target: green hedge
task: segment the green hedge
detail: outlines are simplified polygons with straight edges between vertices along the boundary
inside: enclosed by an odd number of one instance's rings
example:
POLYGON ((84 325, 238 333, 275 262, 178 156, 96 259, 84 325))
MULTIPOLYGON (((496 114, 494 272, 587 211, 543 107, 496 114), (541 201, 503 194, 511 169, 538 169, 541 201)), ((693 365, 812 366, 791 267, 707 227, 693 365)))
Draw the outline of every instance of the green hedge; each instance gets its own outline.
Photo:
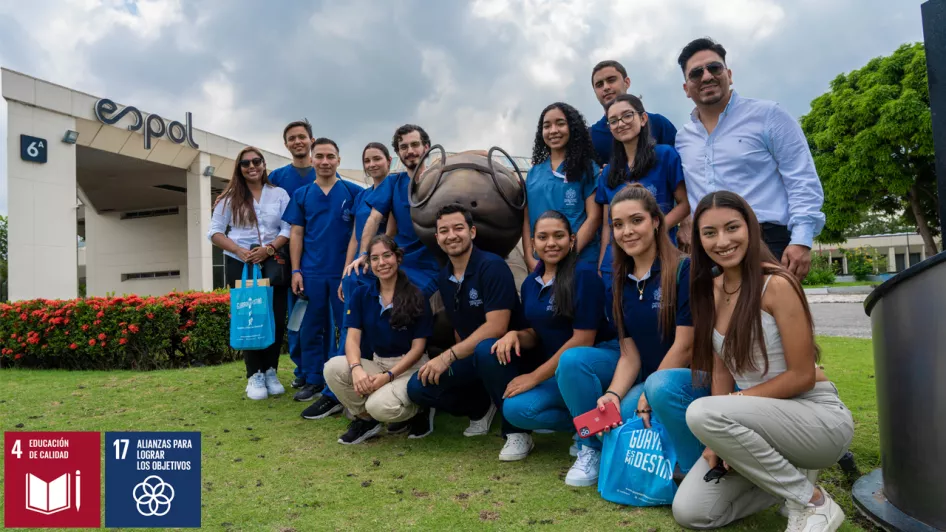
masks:
POLYGON ((81 369, 86 370, 130 369, 144 370, 217 364, 238 359, 240 354, 229 347, 229 293, 225 291, 174 293, 158 297, 141 297, 137 296, 84 298, 72 300, 32 300, 0 305, 0 367, 81 369))

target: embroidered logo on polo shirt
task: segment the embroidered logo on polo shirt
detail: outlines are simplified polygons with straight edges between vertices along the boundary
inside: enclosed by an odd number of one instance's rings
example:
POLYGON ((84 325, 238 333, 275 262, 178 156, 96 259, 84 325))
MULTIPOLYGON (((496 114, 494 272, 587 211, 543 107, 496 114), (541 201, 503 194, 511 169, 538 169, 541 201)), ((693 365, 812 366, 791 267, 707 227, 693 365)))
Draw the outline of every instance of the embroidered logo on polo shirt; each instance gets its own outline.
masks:
POLYGON ((653 298, 652 309, 660 308, 661 304, 662 294, 661 287, 657 286, 653 292, 653 298))
POLYGON ((657 196, 657 190, 655 186, 649 183, 646 187, 649 192, 656 198, 657 196))
POLYGON ((554 311, 554 304, 555 298, 554 294, 552 294, 549 299, 549 301, 548 305, 546 309, 548 311, 554 311))
POLYGON ((578 195, 574 188, 569 188, 565 193, 564 204, 569 207, 577 205, 578 201, 578 195))
POLYGON ((469 306, 473 307, 482 306, 483 302, 479 297, 478 291, 474 288, 471 288, 469 294, 469 306))

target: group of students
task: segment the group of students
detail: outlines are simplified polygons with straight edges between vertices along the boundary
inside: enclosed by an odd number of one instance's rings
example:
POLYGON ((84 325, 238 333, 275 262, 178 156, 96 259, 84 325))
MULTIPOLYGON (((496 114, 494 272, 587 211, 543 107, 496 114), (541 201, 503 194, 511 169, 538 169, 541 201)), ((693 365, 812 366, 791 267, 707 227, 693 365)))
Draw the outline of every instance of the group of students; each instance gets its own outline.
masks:
MULTIPOLYGON (((375 182, 365 190, 337 178, 338 148, 330 139, 314 138, 307 122, 289 123, 283 137, 294 163, 267 174, 261 150, 244 148, 232 180, 215 205, 209 238, 225 251, 228 284, 238 279, 244 263, 290 262, 292 284, 275 288, 277 339, 295 297, 308 297, 309 306, 298 334, 288 334, 298 400, 318 399, 301 414, 318 420, 346 409, 354 417, 339 442, 356 445, 386 430, 419 439, 433 432, 436 410, 471 420, 464 436, 484 436, 498 413, 505 442, 498 456, 503 461, 523 460, 533 449, 532 431, 575 431, 572 418, 612 402, 626 419, 660 420, 676 452, 675 477, 680 483, 672 513, 687 528, 717 528, 783 501, 789 530, 835 530, 843 520, 842 510, 815 482, 817 470, 831 466, 845 453, 853 436, 853 420, 820 368, 811 315, 799 281, 807 273, 811 241, 823 224, 821 187, 798 125, 773 102, 740 98, 733 91, 722 45, 700 38, 685 46, 679 59, 686 94, 696 105, 690 122, 679 132, 662 116, 646 112, 640 99, 626 93, 630 82, 622 65, 608 60, 595 66, 591 82, 606 114, 589 129, 577 109, 561 102, 541 112, 526 189, 527 209, 522 231, 524 257, 530 273, 518 289, 505 259, 476 247, 476 221, 462 205, 446 205, 436 215, 436 241, 449 260, 442 269, 414 232, 408 199, 410 181, 420 175, 431 138, 416 124, 396 130, 392 145, 407 171, 388 175, 391 158, 384 144, 371 143, 362 150, 364 170, 375 182), (428 342, 434 330, 431 303, 442 306, 454 333, 454 343, 438 354, 428 342), (704 482, 704 475, 720 463, 730 472, 719 482, 704 482), (688 243, 676 227, 686 221, 693 227, 688 243)), ((285 392, 275 375, 279 345, 245 355, 250 399, 285 392)), ((602 440, 576 436, 566 485, 587 486, 597 483, 602 440)))

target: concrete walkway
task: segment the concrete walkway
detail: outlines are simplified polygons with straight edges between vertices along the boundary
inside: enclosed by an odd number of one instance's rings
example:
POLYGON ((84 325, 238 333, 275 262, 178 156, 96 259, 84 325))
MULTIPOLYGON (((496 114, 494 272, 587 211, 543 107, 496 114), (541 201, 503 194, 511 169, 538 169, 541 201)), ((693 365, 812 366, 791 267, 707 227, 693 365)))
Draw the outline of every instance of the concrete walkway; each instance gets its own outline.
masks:
MULTIPOLYGON (((854 297, 858 296, 809 296, 810 307, 815 324, 816 335, 864 338, 871 339, 871 325, 870 318, 865 314, 863 302, 816 302, 811 300, 815 297, 823 298, 854 297)), ((862 300, 864 296, 860 296, 862 300)))

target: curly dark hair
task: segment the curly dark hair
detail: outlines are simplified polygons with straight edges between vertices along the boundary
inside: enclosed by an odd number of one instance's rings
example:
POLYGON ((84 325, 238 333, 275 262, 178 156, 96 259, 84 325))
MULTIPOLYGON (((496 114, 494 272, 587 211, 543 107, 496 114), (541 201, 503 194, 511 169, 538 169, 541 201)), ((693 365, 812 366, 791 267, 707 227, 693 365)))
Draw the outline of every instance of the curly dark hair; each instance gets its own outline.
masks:
POLYGON ((551 149, 546 145, 542 134, 544 118, 547 112, 554 108, 558 108, 565 116, 569 131, 569 139, 565 147, 565 156, 564 165, 566 180, 572 182, 595 179, 593 168, 595 153, 587 124, 582 114, 576 109, 568 104, 561 102, 556 102, 546 107, 540 115, 538 122, 533 149, 532 162, 534 166, 543 162, 551 156, 551 149))

